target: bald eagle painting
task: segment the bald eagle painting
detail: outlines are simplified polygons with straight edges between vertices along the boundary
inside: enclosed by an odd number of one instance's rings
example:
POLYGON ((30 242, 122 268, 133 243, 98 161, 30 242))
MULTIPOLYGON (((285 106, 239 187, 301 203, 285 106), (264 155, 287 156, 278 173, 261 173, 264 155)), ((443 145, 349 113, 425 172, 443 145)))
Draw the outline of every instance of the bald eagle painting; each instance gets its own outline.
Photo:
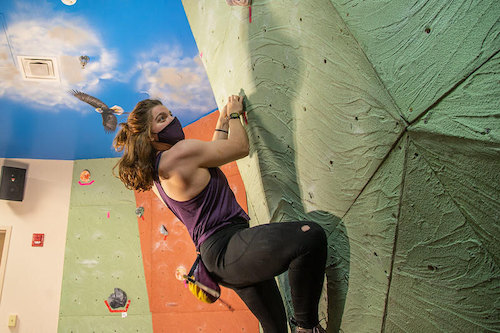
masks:
POLYGON ((117 119, 116 115, 120 115, 124 113, 124 109, 116 105, 110 108, 103 102, 97 98, 82 92, 75 90, 71 90, 70 93, 71 94, 82 101, 94 107, 96 112, 100 113, 102 117, 102 122, 104 129, 106 133, 111 133, 115 131, 117 126, 117 119))

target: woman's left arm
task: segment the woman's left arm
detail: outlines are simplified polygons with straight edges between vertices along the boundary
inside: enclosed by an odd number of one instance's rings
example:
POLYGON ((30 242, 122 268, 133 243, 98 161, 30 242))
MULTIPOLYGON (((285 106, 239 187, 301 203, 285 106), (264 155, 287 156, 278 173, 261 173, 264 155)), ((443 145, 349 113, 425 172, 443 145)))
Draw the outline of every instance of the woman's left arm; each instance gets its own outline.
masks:
POLYGON ((212 141, 219 140, 227 140, 228 137, 229 123, 227 116, 226 106, 224 106, 223 110, 219 112, 219 116, 214 132, 212 139, 212 141))

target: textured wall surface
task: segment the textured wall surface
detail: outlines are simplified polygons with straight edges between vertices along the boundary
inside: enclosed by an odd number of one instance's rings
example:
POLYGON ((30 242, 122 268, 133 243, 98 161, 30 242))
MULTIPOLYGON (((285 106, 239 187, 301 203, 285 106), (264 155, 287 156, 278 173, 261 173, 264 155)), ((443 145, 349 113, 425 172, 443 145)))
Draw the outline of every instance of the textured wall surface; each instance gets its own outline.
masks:
MULTIPOLYGON (((222 287, 221 300, 213 304, 206 304, 196 299, 185 286, 183 282, 176 278, 176 273, 179 268, 183 268, 188 272, 196 257, 195 247, 185 227, 156 196, 151 190, 146 192, 135 192, 137 205, 144 208, 144 218, 138 218, 145 273, 153 322, 153 329, 155 333, 186 332, 246 332, 251 333, 258 332, 258 322, 246 306, 232 290, 222 287), (167 229, 168 235, 164 235, 161 231, 163 225, 167 229), (229 304, 230 310, 224 303, 229 304)), ((194 138, 207 141, 211 140, 219 112, 215 112, 184 128, 185 133, 187 138, 194 138)), ((246 210, 246 202, 245 189, 235 162, 225 165, 221 169, 225 174, 232 189, 240 205, 246 210)))
MULTIPOLYGON (((152 332, 152 322, 140 247, 139 234, 135 212, 135 202, 134 193, 126 189, 120 181, 112 175, 112 169, 118 159, 75 160, 74 166, 65 255, 58 332, 152 332), (130 303, 127 313, 127 317, 123 318, 121 313, 111 313, 104 302, 114 292, 114 288, 120 288, 126 292, 130 303), (92 185, 79 185, 80 173, 87 168, 91 173, 92 185)), ((117 310, 125 310, 124 306, 117 310)))
MULTIPOLYGON (((251 142, 251 156, 238 162, 247 192, 249 210, 254 224, 307 218, 321 223, 329 235, 329 257, 325 298, 321 304, 321 317, 328 317, 328 330, 333 333, 341 327, 344 332, 395 332, 474 331, 500 330, 500 271, 498 266, 500 143, 500 87, 499 83, 500 1, 343 1, 331 0, 291 1, 273 0, 253 1, 251 24, 248 8, 230 7, 223 2, 182 0, 219 106, 223 105, 228 94, 245 93, 249 123, 247 127, 251 142)), ((289 301, 286 276, 280 276, 281 288, 289 301)))

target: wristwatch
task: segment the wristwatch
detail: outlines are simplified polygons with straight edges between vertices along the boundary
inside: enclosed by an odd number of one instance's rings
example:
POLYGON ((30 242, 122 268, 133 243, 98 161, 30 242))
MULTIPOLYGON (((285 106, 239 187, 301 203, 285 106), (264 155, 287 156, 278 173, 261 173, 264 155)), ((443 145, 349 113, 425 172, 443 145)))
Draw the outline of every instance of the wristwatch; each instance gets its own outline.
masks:
POLYGON ((229 119, 238 119, 240 118, 240 114, 236 112, 234 112, 230 114, 229 119))

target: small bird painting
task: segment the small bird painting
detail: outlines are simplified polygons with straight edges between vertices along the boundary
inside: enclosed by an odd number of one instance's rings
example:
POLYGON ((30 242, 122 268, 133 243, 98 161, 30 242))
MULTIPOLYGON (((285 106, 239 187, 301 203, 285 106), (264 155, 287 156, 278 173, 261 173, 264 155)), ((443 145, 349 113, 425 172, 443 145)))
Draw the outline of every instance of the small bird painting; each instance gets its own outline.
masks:
POLYGON ((97 98, 82 92, 75 90, 71 90, 70 93, 77 98, 86 103, 94 107, 96 112, 100 113, 102 117, 104 129, 106 133, 111 133, 115 131, 117 126, 117 119, 116 115, 120 115, 124 113, 124 109, 116 105, 110 108, 103 102, 97 98))

